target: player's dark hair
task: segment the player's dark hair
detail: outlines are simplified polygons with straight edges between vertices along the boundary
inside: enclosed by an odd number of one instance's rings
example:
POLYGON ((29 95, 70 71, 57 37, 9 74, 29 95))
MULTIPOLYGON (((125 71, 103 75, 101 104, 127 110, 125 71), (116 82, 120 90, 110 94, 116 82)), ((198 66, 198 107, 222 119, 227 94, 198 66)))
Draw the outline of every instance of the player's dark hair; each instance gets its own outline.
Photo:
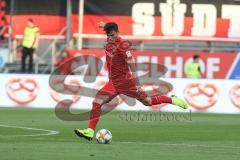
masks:
POLYGON ((194 55, 193 58, 193 60, 199 59, 200 58, 199 55, 194 55))
POLYGON ((28 21, 32 23, 33 23, 33 19, 29 18, 28 21))
POLYGON ((111 32, 112 31, 118 32, 119 30, 118 29, 118 25, 114 22, 110 22, 106 24, 105 23, 104 30, 107 34, 111 32))

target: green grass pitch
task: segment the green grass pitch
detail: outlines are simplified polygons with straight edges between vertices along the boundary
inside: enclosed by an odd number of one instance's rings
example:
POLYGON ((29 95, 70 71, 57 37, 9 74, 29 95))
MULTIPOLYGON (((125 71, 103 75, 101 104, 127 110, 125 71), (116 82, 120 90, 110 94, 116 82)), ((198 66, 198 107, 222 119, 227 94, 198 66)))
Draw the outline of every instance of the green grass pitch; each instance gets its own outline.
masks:
POLYGON ((113 135, 113 140, 111 144, 104 145, 98 144, 95 140, 91 142, 79 138, 72 132, 76 127, 81 128, 85 128, 88 122, 69 122, 63 121, 57 118, 53 110, 41 109, 12 109, 0 108, 0 160, 89 160, 93 159, 102 160, 146 160, 150 159, 163 160, 240 160, 240 115, 223 115, 201 114, 192 114, 192 121, 160 121, 156 120, 147 122, 145 121, 139 122, 122 120, 123 112, 112 112, 102 117, 98 129, 103 128, 109 129, 113 135), (49 133, 45 130, 50 130, 59 131, 59 134, 51 135, 41 135, 49 133), (42 130, 34 130, 20 127, 28 127, 42 130))

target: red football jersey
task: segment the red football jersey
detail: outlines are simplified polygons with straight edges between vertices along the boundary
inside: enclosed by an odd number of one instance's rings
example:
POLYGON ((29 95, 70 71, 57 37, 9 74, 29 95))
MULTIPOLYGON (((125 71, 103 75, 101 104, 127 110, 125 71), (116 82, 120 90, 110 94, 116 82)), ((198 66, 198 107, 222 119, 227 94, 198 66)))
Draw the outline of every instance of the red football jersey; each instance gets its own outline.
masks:
POLYGON ((107 68, 109 72, 109 81, 99 92, 102 94, 106 94, 115 95, 122 94, 141 100, 145 99, 147 96, 147 94, 141 90, 138 89, 136 85, 136 81, 130 78, 129 77, 129 73, 131 72, 128 65, 128 61, 132 59, 132 56, 130 50, 130 42, 126 41, 123 41, 120 37, 114 42, 112 42, 108 40, 105 48, 106 58, 107 68))
POLYGON ((113 81, 115 83, 122 83, 127 80, 126 79, 127 74, 130 72, 127 61, 131 59, 132 57, 130 50, 130 46, 129 42, 121 40, 123 39, 119 37, 115 42, 112 42, 108 40, 105 49, 107 66, 109 73, 109 79, 113 81))

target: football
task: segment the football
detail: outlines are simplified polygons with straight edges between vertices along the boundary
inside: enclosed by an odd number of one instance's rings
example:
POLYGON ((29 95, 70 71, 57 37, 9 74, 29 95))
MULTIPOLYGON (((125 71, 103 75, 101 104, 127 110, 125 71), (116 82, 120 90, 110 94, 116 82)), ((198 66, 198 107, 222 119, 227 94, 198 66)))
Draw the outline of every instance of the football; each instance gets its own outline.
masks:
POLYGON ((109 144, 110 143, 112 139, 112 135, 110 131, 106 129, 103 129, 99 130, 96 134, 96 138, 98 143, 103 144, 109 144))

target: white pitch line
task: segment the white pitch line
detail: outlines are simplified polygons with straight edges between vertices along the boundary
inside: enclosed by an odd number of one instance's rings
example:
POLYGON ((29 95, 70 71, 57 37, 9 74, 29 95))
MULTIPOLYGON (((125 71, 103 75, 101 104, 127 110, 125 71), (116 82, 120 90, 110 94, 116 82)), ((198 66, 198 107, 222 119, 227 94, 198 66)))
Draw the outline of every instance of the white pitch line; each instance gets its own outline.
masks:
POLYGON ((158 145, 173 146, 178 146, 193 147, 197 147, 212 148, 216 148, 220 149, 218 148, 227 149, 225 148, 232 149, 240 149, 240 145, 238 148, 238 146, 234 147, 236 146, 215 146, 201 145, 187 144, 181 143, 177 144, 171 143, 166 143, 158 142, 160 143, 152 142, 154 143, 144 142, 112 142, 115 143, 119 143, 134 144, 138 144, 153 145, 158 145))
POLYGON ((35 128, 25 127, 19 126, 5 125, 1 125, 0 123, 0 127, 11 128, 15 128, 28 130, 43 131, 48 133, 37 134, 21 135, 0 135, 0 137, 4 137, 2 138, 7 137, 29 137, 42 136, 46 136, 55 135, 61 133, 58 131, 50 130, 35 128))

